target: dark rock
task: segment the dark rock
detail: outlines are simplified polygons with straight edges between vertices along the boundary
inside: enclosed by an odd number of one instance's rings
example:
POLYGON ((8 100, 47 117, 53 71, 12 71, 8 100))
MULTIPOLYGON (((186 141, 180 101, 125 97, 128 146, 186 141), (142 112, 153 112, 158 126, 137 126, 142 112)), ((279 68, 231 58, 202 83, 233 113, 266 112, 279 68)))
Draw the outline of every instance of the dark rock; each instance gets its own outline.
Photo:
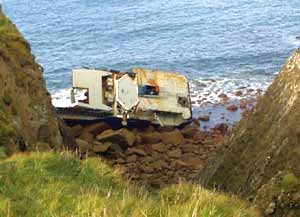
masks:
POLYGON ((150 144, 152 144, 157 143, 161 141, 161 137, 160 133, 156 132, 148 132, 144 133, 140 133, 139 136, 141 139, 141 143, 150 144))
POLYGON ((203 116, 199 116, 197 119, 204 122, 208 122, 210 120, 210 116, 208 115, 201 115, 203 116))
POLYGON ((94 135, 88 132, 84 132, 78 137, 81 139, 86 141, 90 143, 92 143, 94 139, 94 135))
POLYGON ((175 146, 179 145, 184 144, 184 138, 181 132, 177 129, 171 132, 165 132, 161 134, 161 139, 164 144, 168 144, 177 145, 175 146))
POLYGON ((176 149, 168 151, 167 150, 167 155, 172 158, 180 158, 182 154, 182 153, 180 149, 176 149))
POLYGON ((217 124, 213 129, 215 131, 219 131, 223 134, 227 133, 229 129, 229 126, 225 123, 219 123, 221 124, 217 124))
POLYGON ((87 142, 81 139, 77 139, 75 140, 77 145, 79 149, 80 154, 81 153, 85 153, 89 150, 92 149, 92 145, 91 145, 87 142))
POLYGON ((136 162, 138 158, 136 154, 135 156, 134 154, 130 156, 126 159, 127 164, 128 163, 136 162))
POLYGON ((156 144, 152 144, 151 147, 153 150, 160 152, 164 152, 166 149, 166 145, 162 143, 158 143, 156 144))
POLYGON ((196 133, 199 131, 199 127, 198 127, 191 125, 186 125, 181 131, 182 135, 187 138, 192 138, 195 134, 196 133))
POLYGON ((222 99, 223 101, 227 101, 229 98, 226 94, 222 93, 223 94, 219 94, 218 97, 222 99))
POLYGON ((107 151, 112 145, 112 143, 110 142, 105 142, 103 143, 96 141, 93 142, 93 146, 92 150, 97 153, 102 153, 107 151))
POLYGON ((234 95, 239 97, 243 95, 243 92, 241 91, 237 91, 234 93, 236 94, 234 95))
POLYGON ((101 123, 97 123, 89 125, 84 127, 83 131, 86 132, 93 134, 95 136, 101 133, 106 130, 110 129, 111 128, 108 124, 104 122, 99 122, 101 123))
POLYGON ((71 133, 74 138, 79 137, 83 131, 83 127, 80 125, 76 125, 74 126, 70 129, 71 133))
POLYGON ((100 141, 101 142, 110 142, 118 144, 122 146, 123 147, 132 146, 134 143, 136 139, 135 135, 131 132, 124 128, 116 131, 114 131, 110 129, 103 132, 97 136, 96 135, 96 140, 100 141))
POLYGON ((141 149, 131 147, 129 148, 128 149, 128 153, 131 154, 136 154, 142 156, 148 155, 147 154, 147 153, 141 149))
POLYGON ((238 110, 238 107, 236 105, 232 104, 228 106, 227 107, 226 109, 230 111, 234 112, 238 110))

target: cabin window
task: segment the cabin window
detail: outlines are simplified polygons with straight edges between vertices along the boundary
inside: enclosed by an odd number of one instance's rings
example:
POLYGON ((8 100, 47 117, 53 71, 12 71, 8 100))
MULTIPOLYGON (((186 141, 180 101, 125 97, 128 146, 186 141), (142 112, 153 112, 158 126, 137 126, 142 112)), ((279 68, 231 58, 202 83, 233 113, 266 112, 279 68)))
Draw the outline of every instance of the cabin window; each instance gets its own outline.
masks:
POLYGON ((189 107, 189 101, 187 97, 178 97, 178 103, 183 107, 189 107))
POLYGON ((159 87, 157 86, 147 85, 143 85, 145 86, 140 86, 138 87, 138 91, 139 95, 151 95, 155 96, 159 95, 159 87))
POLYGON ((74 103, 79 102, 87 104, 89 104, 89 90, 84 88, 73 88, 71 92, 71 102, 74 103))

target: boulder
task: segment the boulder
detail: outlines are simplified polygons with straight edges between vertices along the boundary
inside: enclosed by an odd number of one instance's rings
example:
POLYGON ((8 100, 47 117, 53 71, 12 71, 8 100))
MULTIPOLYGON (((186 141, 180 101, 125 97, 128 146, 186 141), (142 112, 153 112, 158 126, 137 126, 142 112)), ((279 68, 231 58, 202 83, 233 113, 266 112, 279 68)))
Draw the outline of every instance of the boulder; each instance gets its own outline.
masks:
POLYGON ((86 141, 90 143, 92 143, 94 139, 94 135, 88 132, 84 132, 78 137, 81 139, 86 141))
POLYGON ((188 165, 188 166, 196 168, 203 166, 203 160, 201 160, 198 156, 194 156, 189 158, 184 162, 188 165))
POLYGON ((161 137, 162 143, 167 144, 171 144, 176 146, 179 145, 184 144, 184 138, 181 132, 177 129, 175 129, 175 130, 171 132, 167 132, 161 133, 161 137))
POLYGON ((112 145, 112 143, 110 142, 105 142, 103 143, 96 141, 93 142, 93 146, 92 150, 96 153, 102 153, 107 151, 112 145))
POLYGON ((181 131, 182 135, 187 138, 191 138, 193 137, 195 133, 199 131, 199 127, 198 127, 191 125, 186 125, 181 131))
POLYGON ((141 165, 140 168, 144 173, 153 173, 154 171, 155 170, 151 167, 146 165, 141 165))
POLYGON ((184 144, 186 145, 182 145, 181 148, 182 152, 186 153, 190 152, 194 152, 194 151, 198 150, 198 146, 191 144, 184 144))
POLYGON ((238 110, 238 107, 234 104, 232 104, 226 107, 226 109, 230 111, 234 112, 238 110))
POLYGON ((217 96, 223 100, 223 101, 227 101, 229 98, 226 94, 222 93, 217 96))
POLYGON ((210 120, 210 116, 208 115, 202 115, 197 118, 199 121, 208 122, 210 120))
POLYGON ((218 131, 222 133, 222 134, 226 134, 229 130, 229 128, 228 124, 224 123, 219 123, 221 124, 217 124, 213 129, 213 131, 218 131))
POLYGON ((239 97, 243 95, 243 92, 240 90, 235 92, 235 96, 239 97))
POLYGON ((98 122, 100 123, 95 123, 84 127, 83 131, 89 133, 94 134, 92 135, 96 136, 104 131, 109 129, 111 128, 110 125, 109 125, 105 122, 98 122))
POLYGON ((129 155, 130 154, 136 154, 142 156, 148 155, 147 154, 144 150, 132 147, 130 147, 130 149, 129 147, 127 151, 129 155))
POLYGON ((157 144, 152 144, 151 147, 154 151, 161 152, 161 153, 165 151, 166 149, 166 145, 162 143, 155 143, 157 144))
POLYGON ((89 150, 92 149, 92 144, 91 146, 88 142, 81 139, 77 139, 75 140, 78 147, 80 153, 85 153, 89 150))
POLYGON ((71 133, 74 138, 78 137, 82 134, 83 130, 83 127, 80 125, 76 125, 72 127, 71 126, 70 131, 71 133))
POLYGON ((115 131, 110 129, 103 132, 97 136, 96 135, 96 140, 102 142, 110 142, 118 144, 123 147, 132 146, 134 143, 136 139, 136 136, 131 132, 124 128, 115 131))
POLYGON ((160 133, 156 132, 147 132, 143 133, 140 133, 139 136, 141 140, 140 142, 146 144, 152 144, 157 143, 161 141, 161 137, 160 133))
POLYGON ((182 154, 182 151, 178 148, 173 150, 167 151, 167 155, 172 158, 180 158, 182 154))
POLYGON ((129 155, 131 156, 127 157, 126 161, 127 163, 131 163, 136 162, 138 158, 137 155, 133 154, 134 155, 129 155))

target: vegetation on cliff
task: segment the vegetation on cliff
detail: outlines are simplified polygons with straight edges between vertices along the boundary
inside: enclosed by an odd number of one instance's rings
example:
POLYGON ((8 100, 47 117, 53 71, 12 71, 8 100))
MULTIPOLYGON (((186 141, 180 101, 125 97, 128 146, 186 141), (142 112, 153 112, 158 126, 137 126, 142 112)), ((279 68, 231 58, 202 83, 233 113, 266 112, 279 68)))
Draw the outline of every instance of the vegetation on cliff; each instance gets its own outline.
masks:
POLYGON ((183 184, 173 185, 160 190, 147 191, 145 188, 132 185, 122 179, 118 172, 114 171, 105 164, 98 158, 91 158, 82 161, 68 153, 61 154, 47 153, 32 153, 27 155, 16 155, 10 158, 0 162, 0 216, 120 216, 129 216, 133 217, 148 216, 178 216, 233 217, 254 217, 259 215, 255 209, 249 206, 235 197, 208 191, 198 186, 189 184, 183 184))
POLYGON ((241 193, 265 209, 265 214, 275 216, 300 216, 300 212, 299 208, 300 202, 299 188, 300 184, 300 150, 299 146, 300 136, 300 93, 300 50, 298 49, 289 59, 273 83, 268 89, 265 94, 258 102, 254 110, 252 115, 243 119, 233 133, 224 150, 218 154, 212 162, 202 171, 202 175, 204 182, 211 186, 216 185, 225 190, 236 193, 241 193))
POLYGON ((25 40, 16 27, 2 12, 0 7, 0 99, 0 145, 2 150, 9 154, 21 150, 33 150, 39 147, 44 149, 57 148, 61 147, 62 142, 55 116, 52 110, 51 100, 46 88, 45 82, 42 75, 42 67, 37 64, 34 57, 31 52, 29 43, 25 40))

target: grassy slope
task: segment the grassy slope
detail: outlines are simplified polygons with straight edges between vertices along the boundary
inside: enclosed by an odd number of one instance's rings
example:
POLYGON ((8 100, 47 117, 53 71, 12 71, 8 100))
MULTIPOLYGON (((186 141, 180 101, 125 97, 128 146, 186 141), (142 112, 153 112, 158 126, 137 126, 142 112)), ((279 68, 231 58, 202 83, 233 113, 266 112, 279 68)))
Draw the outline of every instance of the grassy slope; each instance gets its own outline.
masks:
POLYGON ((117 172, 112 170, 99 159, 90 159, 81 161, 69 154, 37 153, 33 153, 28 155, 16 155, 0 162, 0 216, 134 216, 167 216, 174 217, 195 216, 212 217, 231 216, 259 216, 257 212, 251 207, 234 197, 208 191, 199 187, 188 184, 182 184, 166 188, 159 191, 148 192, 142 187, 134 186, 121 179, 117 172))

